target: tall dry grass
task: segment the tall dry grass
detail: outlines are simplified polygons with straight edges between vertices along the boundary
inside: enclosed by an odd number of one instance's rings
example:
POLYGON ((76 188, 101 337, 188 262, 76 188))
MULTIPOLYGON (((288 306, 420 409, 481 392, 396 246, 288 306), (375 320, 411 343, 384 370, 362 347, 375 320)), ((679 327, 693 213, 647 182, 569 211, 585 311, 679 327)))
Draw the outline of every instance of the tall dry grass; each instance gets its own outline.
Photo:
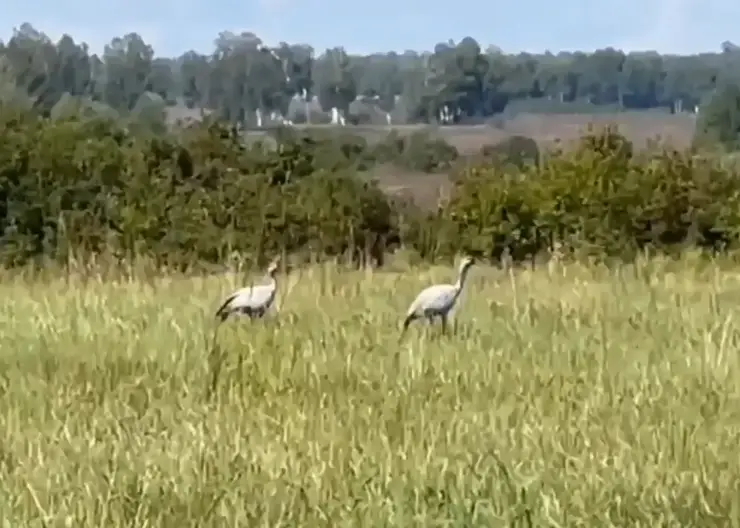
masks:
POLYGON ((403 310, 422 286, 454 276, 452 268, 369 273, 322 266, 282 277, 278 314, 261 322, 235 321, 221 327, 214 345, 212 312, 238 277, 137 276, 81 274, 7 277, 0 287, 0 515, 5 526, 570 526, 737 526, 740 521, 740 322, 735 308, 740 300, 740 274, 717 263, 650 261, 615 269, 570 264, 548 270, 504 272, 477 266, 457 314, 458 334, 446 337, 420 324, 399 344, 398 327, 403 310))

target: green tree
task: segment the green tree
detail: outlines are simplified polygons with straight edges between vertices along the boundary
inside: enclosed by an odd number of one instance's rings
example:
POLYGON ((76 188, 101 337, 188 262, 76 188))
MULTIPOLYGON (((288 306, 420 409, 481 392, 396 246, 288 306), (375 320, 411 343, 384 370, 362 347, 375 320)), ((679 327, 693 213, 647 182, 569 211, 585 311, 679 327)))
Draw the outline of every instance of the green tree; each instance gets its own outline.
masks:
POLYGON ((718 145, 728 150, 740 150, 740 85, 733 83, 728 83, 720 88, 701 110, 697 123, 695 137, 695 145, 709 147, 718 145))
POLYGON ((351 115, 358 95, 363 99, 358 112, 384 118, 390 113, 395 123, 479 120, 498 114, 512 115, 519 111, 553 113, 613 111, 620 109, 640 110, 661 108, 676 112, 690 112, 711 97, 718 85, 740 82, 740 53, 732 43, 725 43, 720 52, 683 56, 662 56, 654 52, 627 53, 612 48, 590 51, 505 54, 493 46, 483 52, 473 38, 438 43, 431 52, 422 50, 399 53, 350 54, 339 45, 318 54, 308 44, 282 43, 268 48, 257 34, 222 32, 215 38, 213 49, 186 53, 180 57, 160 57, 136 32, 112 40, 100 58, 69 34, 54 43, 41 31, 26 23, 21 25, 0 51, 13 71, 14 82, 36 109, 46 115, 65 94, 104 103, 124 115, 132 110, 145 92, 153 92, 184 115, 213 114, 240 125, 267 123, 273 114, 310 113, 312 122, 325 122, 332 108, 351 115))
POLYGON ((116 37, 106 46, 103 57, 105 79, 101 82, 103 100, 114 109, 121 111, 128 111, 134 108, 140 98, 150 87, 154 51, 137 33, 130 33, 122 37, 116 37))

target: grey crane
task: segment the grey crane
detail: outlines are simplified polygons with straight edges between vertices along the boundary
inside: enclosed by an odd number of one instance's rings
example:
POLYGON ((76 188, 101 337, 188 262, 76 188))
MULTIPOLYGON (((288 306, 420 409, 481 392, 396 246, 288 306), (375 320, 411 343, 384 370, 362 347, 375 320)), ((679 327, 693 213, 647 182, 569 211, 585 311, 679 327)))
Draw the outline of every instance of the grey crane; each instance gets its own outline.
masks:
POLYGON ((246 315, 253 319, 262 317, 271 306, 275 298, 277 287, 276 275, 278 270, 279 258, 275 258, 270 264, 267 269, 268 283, 260 285, 254 285, 239 289, 227 297, 215 314, 223 323, 231 314, 239 314, 246 315))
POLYGON ((421 291, 409 307, 404 321, 401 336, 405 333, 410 324, 415 320, 424 317, 432 324, 435 317, 440 317, 444 333, 447 328, 448 315, 458 299, 466 280, 470 268, 474 263, 474 258, 469 256, 463 259, 459 266, 459 275, 455 284, 439 284, 430 286, 421 291))

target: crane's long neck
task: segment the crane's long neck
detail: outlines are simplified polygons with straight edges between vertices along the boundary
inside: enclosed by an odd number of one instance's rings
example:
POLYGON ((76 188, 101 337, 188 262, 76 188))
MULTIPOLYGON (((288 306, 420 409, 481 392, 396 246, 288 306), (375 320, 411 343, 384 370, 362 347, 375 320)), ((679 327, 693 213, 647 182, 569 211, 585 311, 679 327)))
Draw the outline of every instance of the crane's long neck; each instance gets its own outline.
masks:
POLYGON ((275 289, 277 285, 276 276, 276 272, 267 272, 264 277, 260 282, 258 279, 257 281, 253 275, 250 281, 249 279, 247 283, 250 287, 269 286, 275 289))
POLYGON ((457 281, 456 280, 455 287, 458 294, 462 291, 466 281, 470 267, 469 266, 465 266, 460 269, 457 281))

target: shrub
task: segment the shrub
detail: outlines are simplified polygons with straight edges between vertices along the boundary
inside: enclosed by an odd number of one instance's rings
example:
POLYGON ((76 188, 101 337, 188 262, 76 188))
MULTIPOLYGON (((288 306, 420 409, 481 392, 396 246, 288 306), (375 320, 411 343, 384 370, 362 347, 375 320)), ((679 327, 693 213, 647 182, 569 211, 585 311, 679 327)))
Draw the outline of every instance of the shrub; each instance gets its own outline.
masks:
POLYGON ((485 165, 471 167, 458 177, 451 199, 442 214, 453 226, 449 251, 464 249, 496 258, 509 246, 513 258, 520 259, 549 247, 555 239, 570 248, 599 254, 625 256, 648 246, 665 250, 688 243, 714 248, 730 245, 737 240, 737 228, 740 224, 740 179, 737 174, 722 168, 717 162, 674 151, 660 151, 637 157, 627 140, 611 128, 600 133, 592 132, 585 135, 574 152, 553 154, 540 167, 530 166, 516 172, 485 165))
POLYGON ((5 265, 19 264, 42 256, 63 261, 80 254, 105 252, 126 259, 135 254, 148 256, 164 264, 185 267, 200 263, 219 263, 235 251, 256 262, 280 251, 309 256, 369 256, 380 264, 386 246, 403 243, 425 258, 448 256, 464 249, 496 260, 506 248, 518 260, 551 247, 555 241, 572 250, 624 257, 646 247, 668 250, 689 244, 716 250, 736 245, 740 223, 740 179, 735 166, 704 155, 666 150, 636 153, 629 141, 611 129, 587 132, 574 152, 554 152, 538 163, 503 164, 482 159, 458 173, 449 199, 430 214, 405 201, 390 199, 373 183, 358 175, 360 170, 389 159, 429 171, 444 166, 456 155, 442 143, 425 136, 402 137, 393 134, 372 148, 362 136, 277 131, 273 147, 245 139, 241 131, 210 122, 187 128, 177 136, 135 133, 110 118, 83 120, 73 116, 42 119, 27 111, 4 109, 0 113, 0 255, 5 265))
POLYGON ((484 145, 480 151, 480 157, 483 162, 504 167, 508 165, 517 168, 521 169, 528 165, 538 165, 540 157, 539 147, 536 142, 531 138, 519 135, 513 135, 496 144, 484 145))
POLYGON ((347 169, 348 161, 362 154, 362 146, 336 149, 346 162, 328 162, 321 144, 304 137, 282 142, 274 152, 259 145, 246 145, 237 130, 213 124, 190 128, 179 141, 169 137, 130 135, 111 121, 45 120, 11 116, 0 129, 0 194, 3 257, 6 264, 17 264, 42 255, 63 260, 75 254, 106 252, 125 258, 133 254, 148 255, 164 263, 185 267, 198 262, 219 262, 235 250, 256 261, 267 253, 320 251, 329 256, 348 252, 357 256, 369 250, 377 257, 386 238, 397 236, 397 222, 385 194, 347 169))
POLYGON ((428 132, 415 132, 406 136, 402 136, 393 130, 386 138, 375 146, 372 152, 372 157, 375 163, 392 163, 400 168, 417 172, 433 173, 448 170, 458 158, 459 154, 456 148, 440 138, 432 138, 428 132))
POLYGON ((711 98, 702 108, 697 120, 694 141, 696 147, 713 149, 719 147, 728 151, 735 151, 740 149, 740 85, 730 82, 719 87, 711 98))

